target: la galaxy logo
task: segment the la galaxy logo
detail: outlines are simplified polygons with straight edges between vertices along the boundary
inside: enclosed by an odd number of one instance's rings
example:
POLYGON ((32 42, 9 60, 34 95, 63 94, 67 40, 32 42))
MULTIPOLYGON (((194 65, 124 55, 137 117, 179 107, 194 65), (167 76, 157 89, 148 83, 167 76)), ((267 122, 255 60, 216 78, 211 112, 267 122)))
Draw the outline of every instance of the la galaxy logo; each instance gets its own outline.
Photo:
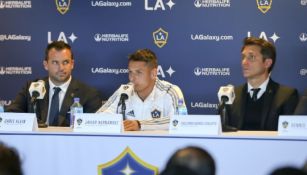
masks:
POLYGON ((161 28, 159 28, 159 29, 153 32, 153 36, 154 42, 159 48, 162 48, 166 43, 167 45, 168 36, 168 32, 167 32, 161 28))
POLYGON ((158 168, 145 162, 138 157, 128 146, 120 155, 113 160, 110 161, 104 164, 98 165, 98 175, 116 175, 118 174, 131 175, 134 173, 146 175, 158 175, 158 168))
POLYGON ((161 116, 161 111, 160 111, 156 109, 154 109, 151 113, 152 118, 160 118, 161 116))
POLYGON ((285 122, 282 122, 282 125, 284 129, 288 129, 287 128, 289 124, 287 121, 283 121, 285 122))
POLYGON ((55 0, 56 6, 58 11, 63 15, 69 10, 71 0, 55 0))
POLYGON ((258 8, 261 12, 265 14, 271 7, 272 3, 272 0, 256 0, 258 8))

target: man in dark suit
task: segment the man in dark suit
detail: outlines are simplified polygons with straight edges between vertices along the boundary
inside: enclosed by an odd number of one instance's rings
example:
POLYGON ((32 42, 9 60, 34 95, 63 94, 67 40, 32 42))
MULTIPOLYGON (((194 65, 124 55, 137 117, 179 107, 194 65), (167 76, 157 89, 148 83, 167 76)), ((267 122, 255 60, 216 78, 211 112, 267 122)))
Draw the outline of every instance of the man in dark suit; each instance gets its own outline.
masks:
POLYGON ((304 94, 301 98, 297 106, 294 114, 297 115, 307 115, 307 89, 305 89, 304 94))
MULTIPOLYGON (((72 50, 70 46, 62 41, 55 41, 48 45, 45 51, 45 57, 43 64, 46 71, 48 71, 48 77, 41 79, 45 82, 46 93, 43 99, 38 99, 36 103, 36 112, 39 123, 54 126, 69 126, 70 122, 69 111, 73 102, 73 98, 76 97, 80 98, 80 103, 83 107, 84 113, 94 113, 101 107, 102 103, 101 96, 97 90, 71 77, 71 74, 74 67, 74 60, 72 50)), ((31 95, 29 92, 29 88, 32 82, 28 82, 17 96, 10 106, 5 108, 5 112, 34 112, 34 106, 31 100, 31 95)))
POLYGON ((263 39, 249 37, 244 40, 244 44, 241 51, 242 55, 241 65, 243 72, 243 76, 247 79, 247 83, 244 84, 235 88, 235 93, 236 97, 233 104, 229 108, 229 112, 228 125, 238 128, 240 130, 277 130, 279 115, 292 115, 298 102, 298 95, 297 90, 289 87, 283 86, 273 81, 270 77, 271 72, 274 66, 276 59, 276 53, 275 46, 271 43, 263 39))

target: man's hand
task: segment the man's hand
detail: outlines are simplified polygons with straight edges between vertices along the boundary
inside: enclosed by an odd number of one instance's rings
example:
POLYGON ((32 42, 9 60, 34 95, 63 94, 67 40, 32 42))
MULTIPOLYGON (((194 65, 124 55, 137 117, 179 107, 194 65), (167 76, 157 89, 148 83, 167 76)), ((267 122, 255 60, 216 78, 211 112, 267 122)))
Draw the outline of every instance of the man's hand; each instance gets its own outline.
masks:
POLYGON ((140 126, 138 121, 136 120, 124 120, 123 125, 124 123, 124 130, 127 131, 138 131, 140 130, 140 126))

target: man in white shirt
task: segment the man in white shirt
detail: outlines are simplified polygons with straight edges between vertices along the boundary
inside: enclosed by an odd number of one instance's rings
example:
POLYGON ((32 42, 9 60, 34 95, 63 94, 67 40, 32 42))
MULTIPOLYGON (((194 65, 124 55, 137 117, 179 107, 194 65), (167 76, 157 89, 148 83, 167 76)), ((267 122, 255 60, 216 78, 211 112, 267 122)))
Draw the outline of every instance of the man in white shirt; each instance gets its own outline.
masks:
POLYGON ((126 120, 123 121, 125 131, 148 130, 153 130, 168 129, 169 118, 176 113, 178 100, 183 101, 183 105, 185 106, 183 95, 179 87, 168 82, 157 79, 157 69, 158 65, 155 53, 148 49, 141 49, 129 56, 128 65, 130 83, 121 86, 109 99, 97 112, 114 113, 120 113, 124 114, 126 120), (126 109, 123 112, 123 105, 120 101, 122 94, 127 94, 128 98, 125 102, 126 109))

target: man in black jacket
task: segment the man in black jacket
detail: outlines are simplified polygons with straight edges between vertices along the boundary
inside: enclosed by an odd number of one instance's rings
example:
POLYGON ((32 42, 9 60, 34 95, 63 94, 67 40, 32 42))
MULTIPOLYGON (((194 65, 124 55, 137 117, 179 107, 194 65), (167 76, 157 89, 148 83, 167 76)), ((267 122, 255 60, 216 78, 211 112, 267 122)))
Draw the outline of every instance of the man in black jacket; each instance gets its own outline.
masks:
POLYGON ((242 55, 241 65, 243 72, 243 76, 247 79, 247 83, 244 84, 235 88, 235 93, 236 97, 233 104, 230 106, 229 113, 229 125, 237 128, 240 130, 277 130, 279 115, 292 115, 298 102, 298 94, 296 89, 280 85, 271 79, 270 75, 276 61, 276 53, 275 46, 271 43, 263 39, 249 37, 244 40, 244 44, 241 51, 242 55))
MULTIPOLYGON (((45 69, 48 73, 48 77, 42 79, 45 85, 46 93, 43 99, 38 99, 36 103, 36 111, 38 122, 52 126, 69 126, 70 122, 69 112, 74 97, 78 97, 85 113, 93 113, 97 111, 102 104, 101 96, 98 91, 75 79, 71 75, 74 65, 74 60, 72 50, 70 46, 62 41, 56 41, 49 44, 46 49, 43 64, 45 69)), ((32 82, 27 82, 27 83, 23 89, 18 94, 12 104, 5 108, 5 112, 34 112, 33 104, 31 101, 31 95, 29 92, 29 88, 32 82)))

